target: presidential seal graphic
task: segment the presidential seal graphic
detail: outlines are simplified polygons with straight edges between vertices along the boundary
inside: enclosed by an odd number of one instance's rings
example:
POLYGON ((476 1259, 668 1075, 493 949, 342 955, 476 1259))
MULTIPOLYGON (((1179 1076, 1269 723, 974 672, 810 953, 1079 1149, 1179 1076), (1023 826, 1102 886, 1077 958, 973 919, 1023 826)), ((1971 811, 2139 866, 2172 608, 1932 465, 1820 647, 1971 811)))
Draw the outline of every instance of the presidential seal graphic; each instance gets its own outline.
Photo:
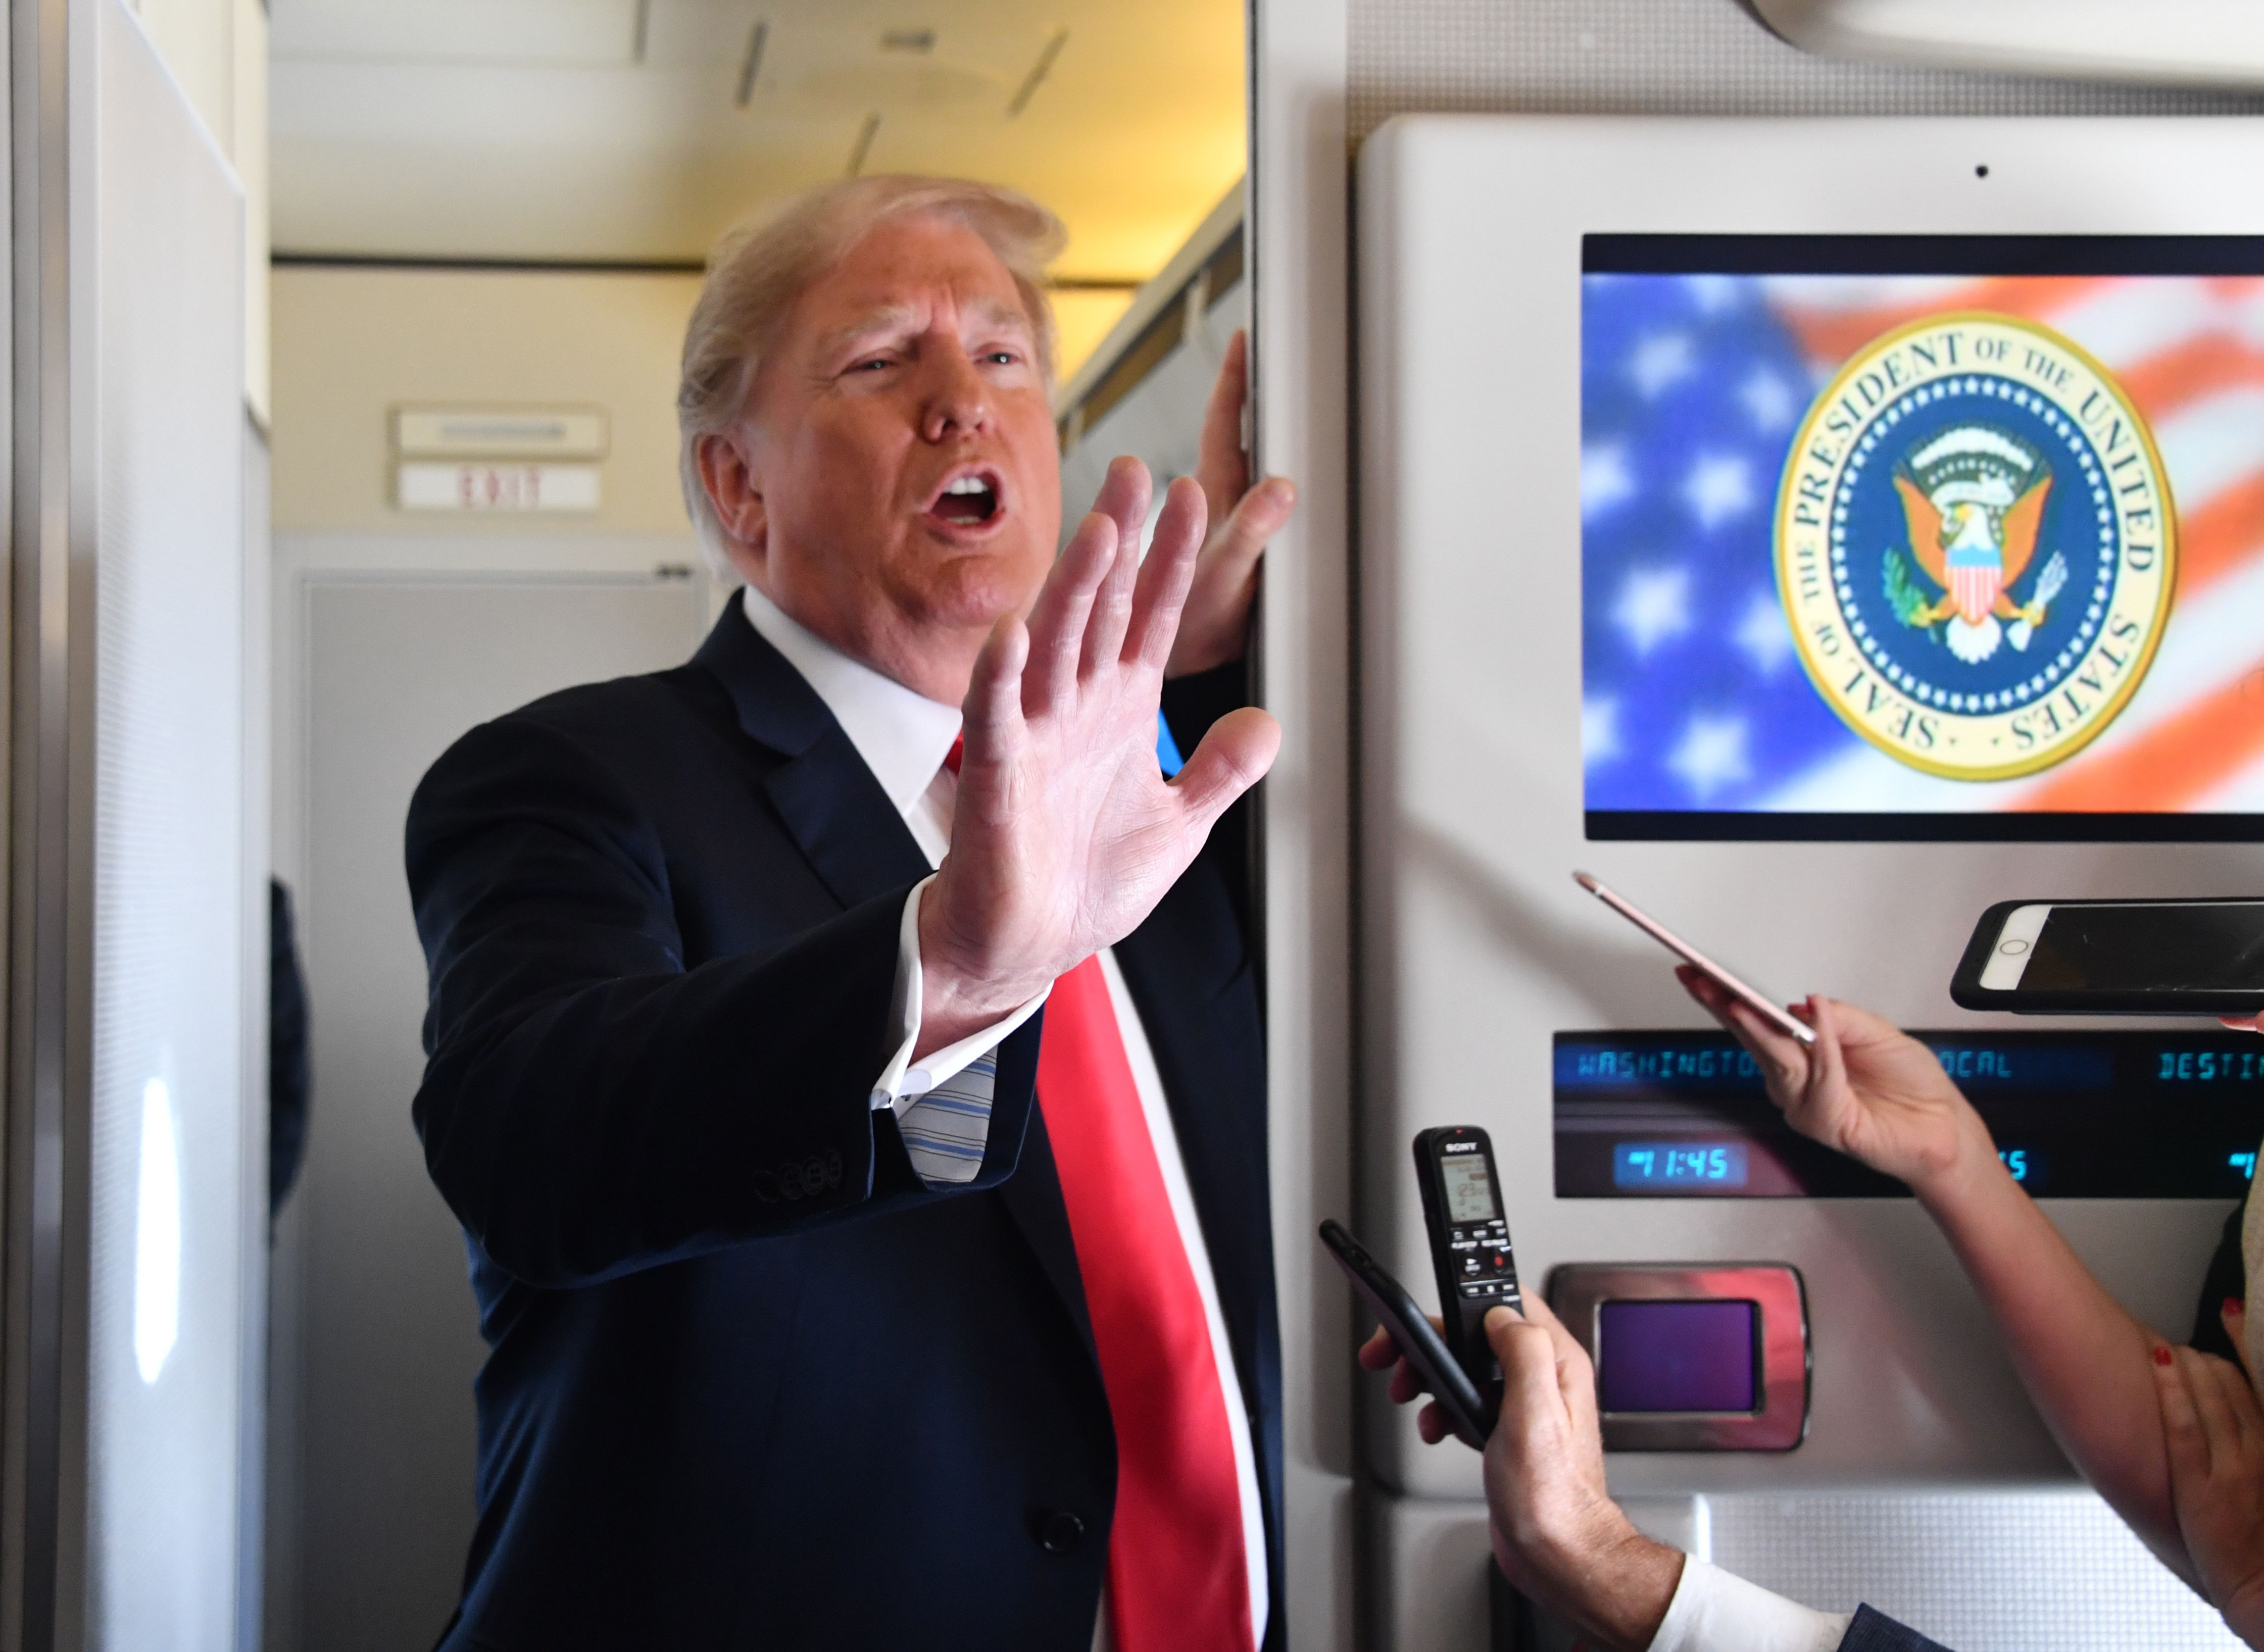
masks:
POLYGON ((2154 656, 2168 614, 2175 560, 2174 514, 2161 463, 2144 419, 2108 371, 2070 340, 2034 322, 1985 312, 1935 315, 1883 335, 1858 351, 1810 407, 1789 456, 1776 508, 1774 553, 1779 590, 1807 672, 1827 703, 1867 741, 1910 767, 1950 778, 1989 781, 2034 773, 2066 759, 2105 730, 2129 701, 2154 656))

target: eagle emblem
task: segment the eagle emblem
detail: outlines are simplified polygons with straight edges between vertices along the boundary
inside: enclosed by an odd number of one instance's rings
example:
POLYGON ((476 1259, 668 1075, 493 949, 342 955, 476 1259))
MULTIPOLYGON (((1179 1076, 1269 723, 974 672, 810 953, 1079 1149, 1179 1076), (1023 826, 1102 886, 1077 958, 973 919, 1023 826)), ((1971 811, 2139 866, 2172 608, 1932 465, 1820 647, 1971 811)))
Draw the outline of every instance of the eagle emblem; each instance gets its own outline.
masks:
POLYGON ((2166 626, 2176 578, 2176 519, 2166 475, 2144 415, 2108 371, 2072 340, 2026 317, 1965 309, 1921 315, 1855 348, 1818 392, 1792 443, 1779 489, 1773 552, 1778 595, 1802 663, 1818 697, 1866 743, 1911 770, 1954 780, 1995 781, 2035 774, 2069 758, 2113 723, 2144 680, 2166 626))
POLYGON ((2068 578, 2067 558, 2057 552, 2046 562, 2023 602, 2013 594, 2033 562, 2054 476, 2038 450, 2009 431, 1977 423, 1953 427, 1912 452, 1892 475, 1907 528, 1908 547, 1887 550, 1882 575, 1890 607, 1902 624, 1933 634, 1959 659, 1973 665, 1992 659, 2005 641, 2024 652, 2068 578), (1912 558, 1932 592, 1912 576, 1912 558))

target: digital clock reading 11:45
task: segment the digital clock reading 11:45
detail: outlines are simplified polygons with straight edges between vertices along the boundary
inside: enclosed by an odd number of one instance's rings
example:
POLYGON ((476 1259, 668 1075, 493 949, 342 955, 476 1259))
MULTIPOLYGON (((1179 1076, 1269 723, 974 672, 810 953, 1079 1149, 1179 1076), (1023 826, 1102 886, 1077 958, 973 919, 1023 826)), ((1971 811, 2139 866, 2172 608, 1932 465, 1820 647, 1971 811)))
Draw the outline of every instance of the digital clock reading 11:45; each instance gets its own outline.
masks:
POLYGON ((1747 1148, 1742 1143, 1654 1142, 1621 1142, 1615 1145, 1613 1176, 1615 1188, 1705 1191, 1742 1189, 1746 1184, 1748 1170, 1747 1148))

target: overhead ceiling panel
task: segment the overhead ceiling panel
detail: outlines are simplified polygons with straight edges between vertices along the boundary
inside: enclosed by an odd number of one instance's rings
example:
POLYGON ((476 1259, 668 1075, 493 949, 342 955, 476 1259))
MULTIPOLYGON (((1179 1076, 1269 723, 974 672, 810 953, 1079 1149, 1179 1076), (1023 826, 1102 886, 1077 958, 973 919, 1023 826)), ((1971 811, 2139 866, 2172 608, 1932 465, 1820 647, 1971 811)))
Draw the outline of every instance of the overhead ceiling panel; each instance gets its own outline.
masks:
POLYGON ((1136 9, 1098 0, 272 0, 278 48, 272 79, 276 247, 287 253, 363 256, 647 260, 698 260, 729 224, 850 169, 976 175, 1027 191, 1059 211, 1071 231, 1065 274, 1133 280, 1158 269, 1243 170, 1243 12, 1237 0, 1153 0, 1136 9))
POLYGON ((301 59, 356 61, 369 63, 627 64, 634 60, 639 0, 290 0, 272 6, 272 53, 279 63, 301 59))

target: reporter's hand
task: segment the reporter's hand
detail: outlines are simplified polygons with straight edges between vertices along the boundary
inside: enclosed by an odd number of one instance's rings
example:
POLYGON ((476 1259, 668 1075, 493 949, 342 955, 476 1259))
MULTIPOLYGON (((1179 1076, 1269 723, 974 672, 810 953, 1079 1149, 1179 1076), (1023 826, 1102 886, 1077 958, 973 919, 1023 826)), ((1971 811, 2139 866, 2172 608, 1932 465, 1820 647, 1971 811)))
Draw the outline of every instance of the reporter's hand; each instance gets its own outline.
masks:
MULTIPOLYGON (((1607 1490, 1592 1364, 1545 1302, 1527 1297, 1527 1320, 1501 1307, 1486 1315, 1486 1335, 1505 1376, 1503 1404, 1484 1454, 1491 1545, 1506 1576, 1529 1598, 1586 1635, 1599 1648, 1644 1648, 1653 1640, 1679 1583, 1684 1555, 1637 1533, 1607 1490)), ((1422 1380, 1404 1361, 1388 1331, 1380 1327, 1357 1351, 1365 1369, 1392 1372, 1390 1395, 1395 1403, 1410 1403, 1426 1392, 1422 1380)), ((1426 1444, 1439 1444, 1452 1433, 1435 1401, 1418 1413, 1418 1429, 1426 1444)))
POLYGON ((1198 853, 1220 814, 1266 772, 1279 747, 1280 728, 1265 711, 1245 706, 1217 721, 1172 780, 1161 777, 1154 752, 1161 685, 1205 531, 1203 489, 1186 478, 1172 485, 1143 562, 1137 543, 1150 497, 1146 468, 1128 458, 1114 463, 1099 497, 1042 587, 1028 618, 1002 617, 978 657, 965 706, 964 741, 950 853, 923 895, 918 917, 923 978, 920 1055, 958 1040, 1039 995, 1054 979, 1136 928, 1198 853))
MULTIPOLYGON (((1355 1354, 1359 1364, 1369 1372, 1391 1372, 1389 1394, 1394 1404, 1407 1405, 1429 1393, 1424 1380, 1404 1359, 1390 1331, 1380 1325, 1355 1354)), ((1454 1431, 1436 1401, 1426 1402, 1417 1415, 1418 1432, 1426 1445, 1438 1445, 1452 1436, 1454 1431)), ((1443 1325, 1438 1315, 1428 1315, 1432 1326, 1443 1333, 1443 1325)))
POLYGON ((2250 1647, 2264 1647, 2264 1409, 2239 1366, 2189 1349, 2158 1345, 2153 1357, 2178 1527, 2208 1596, 2236 1634, 2250 1647))
POLYGON ((1638 1652, 1654 1639, 1679 1584, 1684 1554, 1639 1534, 1607 1492, 1592 1365, 1586 1353, 1540 1299, 1528 1296, 1523 1320, 1504 1307, 1486 1315, 1486 1335, 1505 1376, 1502 1407, 1485 1453, 1485 1479, 1492 1550, 1506 1576, 1523 1593, 1602 1647, 1638 1652))
POLYGON ((1817 1031, 1816 1043, 1809 1047, 1767 1024, 1703 974, 1686 964, 1675 972, 1687 990, 1759 1060, 1772 1098, 1796 1131, 1924 1192, 1956 1166, 1999 1163, 1986 1127, 1929 1049, 1890 1024, 1853 1005, 1817 996, 1790 1008, 1817 1031))

